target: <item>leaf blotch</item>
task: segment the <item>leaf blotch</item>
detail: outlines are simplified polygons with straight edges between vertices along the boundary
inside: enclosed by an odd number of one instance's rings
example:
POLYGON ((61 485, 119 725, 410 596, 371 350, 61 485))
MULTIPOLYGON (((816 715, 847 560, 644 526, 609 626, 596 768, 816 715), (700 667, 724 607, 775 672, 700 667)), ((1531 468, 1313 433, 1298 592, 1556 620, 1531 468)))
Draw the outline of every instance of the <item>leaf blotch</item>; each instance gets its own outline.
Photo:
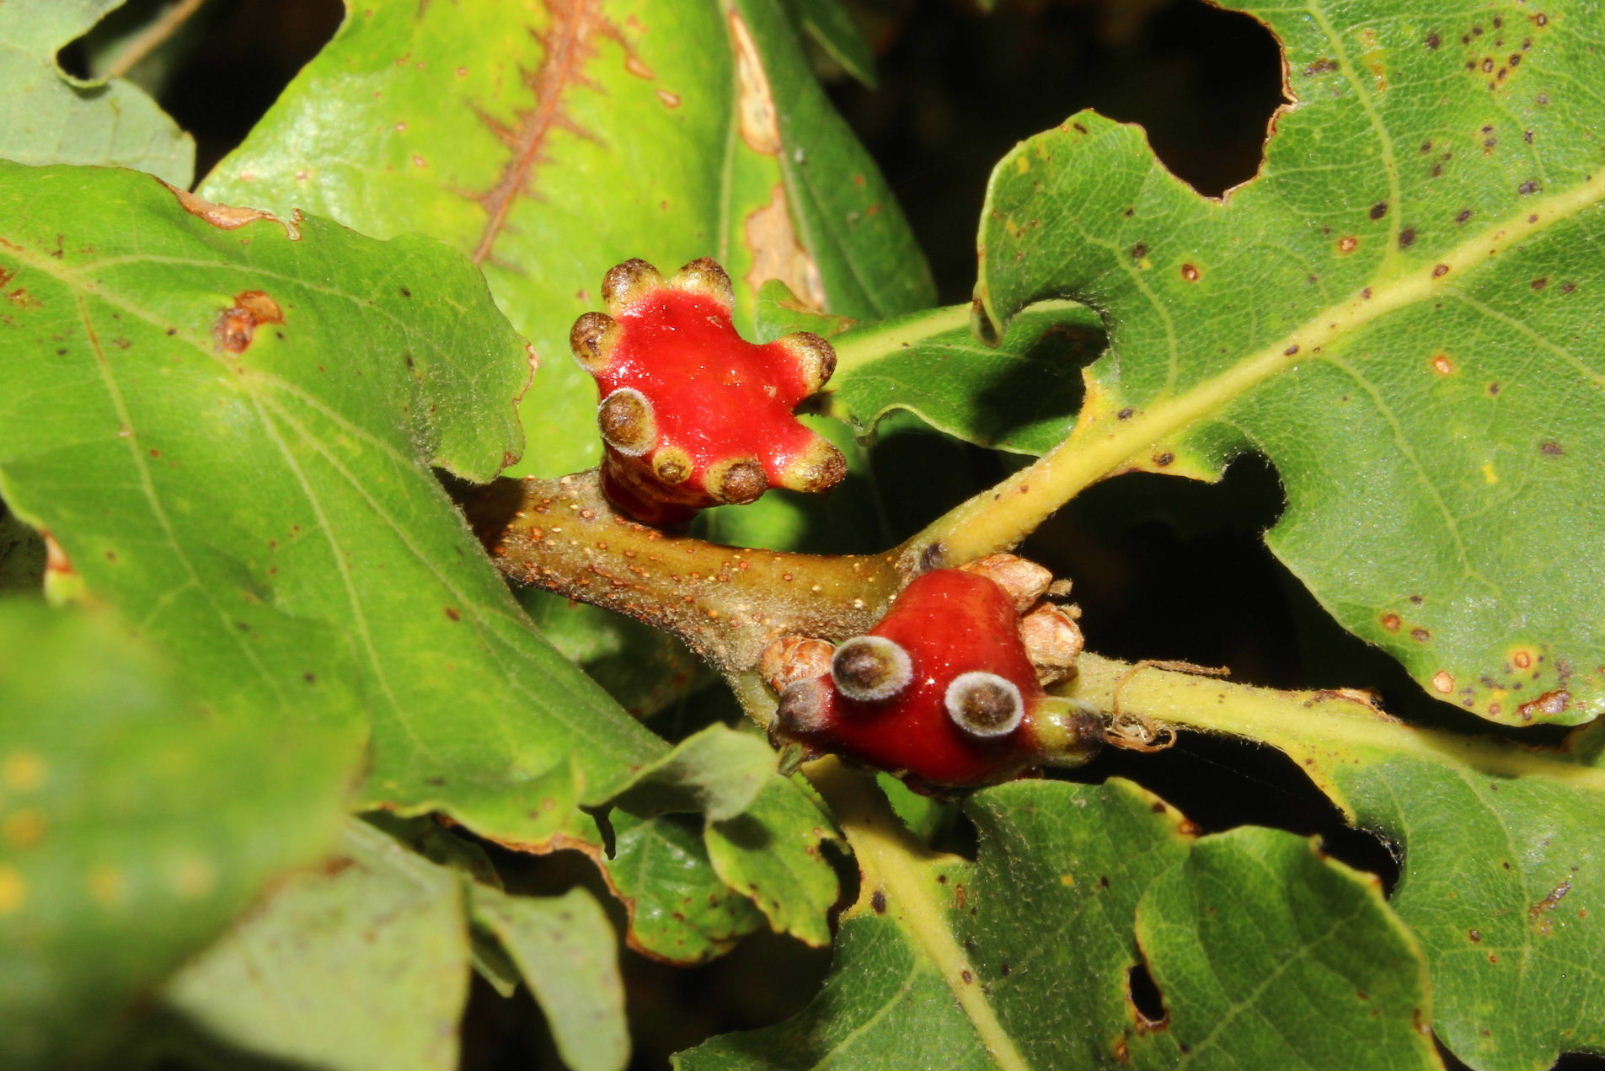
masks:
POLYGON ((272 297, 263 291, 244 291, 235 298, 234 305, 222 312, 212 330, 219 346, 227 353, 241 354, 252 345, 257 327, 265 323, 284 323, 283 311, 272 297))

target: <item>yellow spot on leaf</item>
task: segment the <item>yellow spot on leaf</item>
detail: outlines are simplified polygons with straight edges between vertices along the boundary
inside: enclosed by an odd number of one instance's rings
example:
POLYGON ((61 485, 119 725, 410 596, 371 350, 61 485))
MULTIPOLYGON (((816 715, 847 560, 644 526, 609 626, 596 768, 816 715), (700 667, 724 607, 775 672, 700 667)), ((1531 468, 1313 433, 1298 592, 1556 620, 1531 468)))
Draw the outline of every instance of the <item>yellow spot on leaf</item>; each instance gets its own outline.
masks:
POLYGON ((1061 875, 1060 880, 1061 884, 1071 888, 1076 885, 1076 879, 1073 873, 1066 873, 1061 875))
POLYGON ((15 913, 25 905, 28 897, 28 891, 26 881, 16 869, 8 866, 0 866, 0 915, 15 913))
POLYGON ((1388 90, 1388 81, 1386 69, 1386 49, 1381 46, 1376 31, 1368 28, 1361 32, 1361 38, 1364 49, 1360 59, 1373 76, 1375 91, 1380 92, 1388 90))
POLYGON ((7 816, 3 824, 3 834, 5 842, 13 849, 22 849, 34 845, 42 838, 46 828, 46 822, 37 810, 21 809, 7 816))
POLYGON ((175 890, 184 898, 193 899, 204 897, 211 893, 216 885, 216 870, 207 860, 196 857, 188 857, 181 861, 172 873, 172 883, 175 890))
POLYGON ((1483 465, 1481 470, 1486 483, 1491 485, 1499 482, 1499 478, 1495 468, 1494 464, 1490 462, 1483 465))
POLYGON ((1021 154, 1017 159, 1017 170, 1023 174, 1029 172, 1031 166, 1029 158, 1026 154, 1021 154))
POLYGON ((111 907, 118 906, 126 900, 128 891, 128 882, 125 873, 119 868, 103 864, 92 868, 88 876, 87 886, 91 896, 95 901, 103 906, 111 907))
POLYGON ((0 768, 0 777, 6 786, 18 792, 26 792, 35 790, 43 785, 48 776, 48 767, 43 758, 36 753, 28 751, 18 751, 7 756, 0 768))

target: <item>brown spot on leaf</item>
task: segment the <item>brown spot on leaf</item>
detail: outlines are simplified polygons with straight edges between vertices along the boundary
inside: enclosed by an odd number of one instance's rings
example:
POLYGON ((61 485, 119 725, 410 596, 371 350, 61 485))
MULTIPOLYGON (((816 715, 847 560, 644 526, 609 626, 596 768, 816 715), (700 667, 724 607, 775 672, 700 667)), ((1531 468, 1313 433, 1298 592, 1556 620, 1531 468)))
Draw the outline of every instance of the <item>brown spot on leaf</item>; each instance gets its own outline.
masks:
POLYGON ((1433 370, 1440 375, 1451 375, 1456 371, 1456 367, 1447 354, 1440 352, 1433 355, 1430 362, 1433 370))
POLYGON ((1445 695, 1453 693, 1455 685, 1454 677, 1446 671, 1440 670, 1432 677, 1432 684, 1435 690, 1445 695))
POLYGON ((785 186, 777 181, 772 190, 769 202, 745 216, 743 242, 753 254, 752 264, 743 278, 754 293, 767 280, 778 279, 786 283, 796 296, 813 309, 824 309, 828 301, 819 267, 799 238, 794 227, 785 186))
POLYGON ((1405 249, 1413 245, 1417 237, 1417 231, 1412 227, 1406 227, 1399 234, 1398 242, 1401 249, 1405 249))
POLYGON ((1410 634, 1413 640, 1417 642, 1426 642, 1430 640, 1431 636, 1430 631, 1421 627, 1416 627, 1411 630, 1410 634))
POLYGON ((1553 921, 1548 915, 1572 889, 1572 882, 1566 878, 1541 900, 1529 909, 1529 917, 1535 923, 1535 928, 1540 934, 1547 935, 1553 931, 1553 921))
POLYGON ((1382 627, 1388 631, 1393 632, 1399 631, 1402 626, 1402 621, 1399 615, 1394 613, 1389 613, 1382 616, 1381 621, 1382 627))
POLYGON ((871 905, 876 914, 884 914, 887 909, 887 900, 884 891, 878 889, 872 894, 871 901, 871 905))
POLYGON ((1148 251, 1148 247, 1142 243, 1137 243, 1131 249, 1130 253, 1133 259, 1140 259, 1147 255, 1148 251))
POLYGON ((1353 236, 1344 236, 1338 240, 1337 246, 1339 253, 1344 254, 1350 253, 1356 249, 1359 243, 1358 238, 1353 236))
POLYGON ((758 47, 745 21, 739 13, 733 10, 728 15, 731 40, 736 56, 738 98, 737 111, 741 136, 750 148, 765 155, 778 155, 783 147, 779 126, 778 114, 758 47))
POLYGON ((1518 193, 1525 196, 1533 194, 1537 192, 1541 189, 1541 183, 1536 179, 1528 179, 1518 186, 1518 193))
POLYGON ((1539 451, 1544 454, 1550 456, 1563 456, 1565 452, 1564 446, 1556 441, 1551 440, 1547 440, 1539 443, 1539 451))
POLYGON ((1548 277, 1539 277, 1532 280, 1530 285, 1532 290, 1539 291, 1545 289, 1548 285, 1549 281, 1548 277))
POLYGON ((235 298, 235 304, 222 312, 213 329, 213 334, 223 351, 235 354, 243 353, 252 343, 256 328, 265 323, 284 323, 284 316, 278 303, 264 291, 244 291, 235 298))
POLYGON ((1529 720, 1539 715, 1554 717, 1562 714, 1570 707, 1571 697, 1570 692, 1563 690, 1554 690, 1541 695, 1536 699, 1520 705, 1517 710, 1523 720, 1529 720))
POLYGON ((1371 220, 1379 220, 1385 217, 1387 213, 1388 207, 1387 202, 1378 202, 1371 207, 1368 214, 1371 220))
POLYGON ((295 222, 287 221, 262 210, 224 205, 208 201, 184 190, 164 183, 186 211, 221 229, 234 230, 260 220, 267 220, 281 225, 285 230, 287 237, 293 241, 299 240, 300 234, 295 222))
POLYGON ((1163 452, 1153 457, 1154 464, 1160 467, 1166 467, 1173 463, 1175 459, 1174 454, 1169 452, 1163 452))
POLYGON ((1468 208, 1460 211, 1455 217, 1456 224, 1464 224, 1472 218, 1473 214, 1472 210, 1468 208))
POLYGON ((1429 33, 1425 39, 1425 43, 1428 48, 1434 50, 1438 49, 1441 44, 1441 36, 1435 31, 1429 33))
POLYGON ((1450 267, 1446 264, 1439 263, 1435 266, 1432 272, 1433 278, 1440 278, 1445 275, 1450 271, 1450 267))
POLYGON ((1184 263, 1181 267, 1180 272, 1183 279, 1190 282, 1198 281, 1201 274, 1199 269, 1194 265, 1190 263, 1184 263))

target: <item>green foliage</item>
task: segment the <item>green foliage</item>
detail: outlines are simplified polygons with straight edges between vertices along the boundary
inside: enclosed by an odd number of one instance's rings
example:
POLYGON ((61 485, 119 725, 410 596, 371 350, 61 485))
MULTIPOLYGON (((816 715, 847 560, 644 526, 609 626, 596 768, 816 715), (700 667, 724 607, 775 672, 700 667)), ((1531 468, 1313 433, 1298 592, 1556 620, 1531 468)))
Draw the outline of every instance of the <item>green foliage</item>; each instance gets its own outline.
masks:
POLYGON ((85 1064, 125 1026, 130 1004, 219 933, 270 876, 314 861, 332 846, 354 759, 349 734, 303 725, 264 726, 206 717, 190 700, 191 690, 146 644, 135 641, 105 613, 51 611, 34 599, 0 599, 0 927, 0 1064, 10 1067, 85 1064))
MULTIPOLYGON (((678 1067, 1439 1067, 1433 1036, 1472 1068, 1545 1068, 1567 1051, 1605 1052, 1605 781, 1598 716, 1605 710, 1605 513, 1595 484, 1605 462, 1598 63, 1605 23, 1598 3, 1244 5, 1281 41, 1293 103, 1277 116, 1260 174, 1222 199, 1203 198, 1160 165, 1139 129, 1084 112, 1018 146, 997 166, 981 217, 977 305, 936 308, 929 273, 888 187, 816 82, 809 57, 871 83, 874 54, 835 0, 366 2, 190 196, 189 137, 128 83, 81 84, 60 73, 56 52, 119 4, 112 0, 0 2, 0 83, 17 105, 0 122, 0 670, 0 1066, 81 1065, 106 1057, 300 1067, 455 1066, 474 1055, 474 976, 505 998, 527 989, 567 1067, 623 1068, 632 1059, 621 945, 674 964, 705 963, 762 929, 832 953, 830 977, 796 1016, 702 1041, 675 1057, 678 1067), (1088 657, 1064 692, 1093 706, 1264 743, 1290 757, 1351 824, 1381 836, 1402 862, 1394 890, 1287 830, 1250 825, 1207 835, 1160 796, 1089 767, 1090 784, 1020 780, 949 803, 826 765, 784 775, 762 733, 729 726, 680 640, 551 595, 512 595, 451 495, 507 472, 557 476, 595 462, 594 387, 567 357, 567 333, 613 263, 638 255, 669 269, 710 254, 731 270, 741 330, 760 340, 801 328, 834 337, 840 371, 810 422, 847 450, 853 475, 827 503, 779 495, 699 520, 700 534, 743 545, 857 552, 905 533, 915 494, 958 487, 976 512, 1036 509, 1019 536, 1091 481, 1132 469, 1214 480, 1244 452, 1270 459, 1288 499, 1266 542, 1339 623, 1404 664, 1450 728, 1391 719, 1352 692, 1280 691, 1088 657), (1043 459, 999 495, 967 483, 972 446, 1043 459), (919 423, 933 448, 892 476, 886 443, 919 423), (592 882, 525 853, 583 852, 592 882), (1548 747, 1522 747, 1508 727, 1548 722, 1548 747)), ((739 701, 761 718, 770 693, 733 673, 739 701)))
POLYGON ((110 12, 123 5, 124 0, 56 0, 50 4, 0 4, 0 95, 8 104, 0 114, 0 158, 31 164, 70 163, 128 167, 149 172, 175 184, 189 186, 194 170, 194 141, 147 94, 122 79, 84 81, 70 76, 58 66, 56 53, 110 12))
POLYGON ((1035 298, 1069 295, 1103 310, 1110 348, 1089 370, 1089 396, 1075 436, 1083 445, 1137 426, 1152 444, 1141 467, 1214 479, 1232 455, 1258 449, 1277 465, 1289 506, 1266 537, 1273 550, 1348 630, 1387 649, 1432 691, 1495 722, 1576 724, 1605 713, 1605 622, 1597 603, 1605 578, 1605 501, 1595 492, 1605 453, 1599 270, 1602 219, 1598 81, 1590 78, 1605 37, 1598 7, 1584 3, 1541 14, 1520 4, 1437 3, 1400 17, 1397 4, 1381 1, 1301 10, 1249 3, 1284 43, 1294 106, 1279 115, 1261 174, 1220 201, 1202 197, 1156 165, 1140 129, 1084 113, 1016 148, 995 171, 981 230, 978 296, 990 324, 1001 325, 1035 298))
POLYGON ((928 948, 930 919, 889 891, 843 925, 835 972, 814 1005, 786 1024, 714 1040, 681 1056, 682 1069, 878 1066, 1041 1067, 1142 1066, 1435 1067, 1433 1048, 1418 1026, 1426 1017, 1427 985, 1410 935, 1387 908, 1374 881, 1318 856, 1306 842, 1279 831, 1249 828, 1196 840, 1184 832, 1179 815, 1137 788, 1118 780, 1100 787, 1024 781, 981 793, 969 807, 982 838, 976 864, 936 858, 919 865, 913 881, 928 888, 965 955, 957 982, 973 995, 969 1005, 958 1002, 928 948), (1151 1020, 1128 997, 1133 920, 1142 953, 1165 1001, 1161 1015, 1151 1020), (1324 1028, 1284 1035, 1277 1025, 1317 1020, 1324 1028))

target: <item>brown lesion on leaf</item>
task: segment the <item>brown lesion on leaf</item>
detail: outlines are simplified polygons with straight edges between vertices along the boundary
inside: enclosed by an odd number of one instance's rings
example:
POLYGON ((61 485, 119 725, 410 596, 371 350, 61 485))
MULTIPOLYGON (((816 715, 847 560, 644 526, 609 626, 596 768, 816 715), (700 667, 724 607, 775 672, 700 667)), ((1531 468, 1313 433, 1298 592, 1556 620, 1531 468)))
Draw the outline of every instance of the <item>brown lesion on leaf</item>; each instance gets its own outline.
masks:
POLYGON ((794 227, 784 186, 776 182, 769 201, 746 217, 744 224, 744 242, 752 256, 752 262, 743 279, 754 294, 764 282, 774 278, 783 281, 800 300, 815 311, 825 309, 827 301, 822 275, 815 260, 801 242, 794 227))
POLYGON ((1548 935, 1553 932, 1554 927, 1552 913, 1559 903, 1573 888, 1570 878, 1561 882, 1536 904, 1529 908, 1529 917, 1536 931, 1542 935, 1548 935))
POLYGON ((1570 707, 1572 698, 1568 690, 1558 689, 1544 693, 1534 700, 1519 705, 1518 713, 1523 721, 1529 721, 1539 716, 1557 717, 1563 714, 1570 707))
POLYGON ((758 48, 745 21, 737 11, 731 10, 728 15, 730 37, 736 61, 737 89, 736 109, 740 135, 753 151, 768 155, 778 155, 783 147, 780 131, 778 113, 758 48))
POLYGON ((565 108, 567 94, 576 86, 598 87, 585 76, 585 68, 597 53, 596 37, 609 37, 625 49, 627 65, 633 54, 620 29, 603 15, 599 0, 545 0, 551 23, 542 31, 530 31, 542 50, 542 59, 533 71, 526 73, 525 82, 535 98, 532 106, 519 113, 512 127, 476 108, 480 119, 512 153, 497 182, 490 189, 475 196, 488 216, 471 256, 476 265, 489 259, 518 198, 529 192, 534 171, 549 160, 545 152, 552 132, 560 129, 594 141, 595 135, 571 120, 565 108))
POLYGON ((234 304, 221 313, 213 328, 213 334, 220 348, 231 354, 242 354, 253 342, 256 329, 264 323, 284 324, 284 314, 276 300, 262 290, 244 291, 234 299, 234 304))
POLYGON ((180 188, 164 182, 164 186, 175 196, 184 210, 221 229, 234 230, 260 220, 270 221, 283 227, 288 238, 293 241, 300 240, 299 224, 301 215, 297 211, 291 220, 286 220, 265 211, 253 208, 225 205, 208 201, 180 188))

